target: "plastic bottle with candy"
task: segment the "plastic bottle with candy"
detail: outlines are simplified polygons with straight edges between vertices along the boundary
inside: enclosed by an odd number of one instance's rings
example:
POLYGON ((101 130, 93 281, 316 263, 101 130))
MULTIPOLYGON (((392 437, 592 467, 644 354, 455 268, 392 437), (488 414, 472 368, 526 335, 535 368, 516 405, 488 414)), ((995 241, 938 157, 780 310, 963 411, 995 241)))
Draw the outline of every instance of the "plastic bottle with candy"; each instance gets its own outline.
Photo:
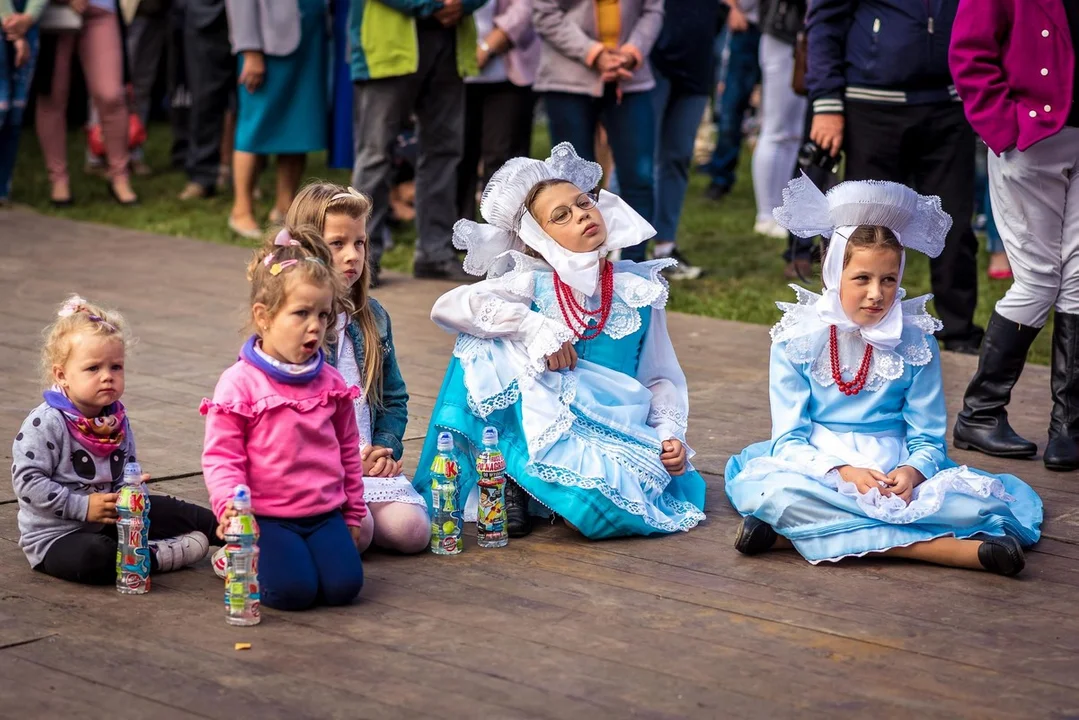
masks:
POLYGON ((227 565, 225 589, 226 620, 228 624, 242 626, 257 625, 260 621, 260 590, 258 576, 258 526, 251 509, 250 489, 244 485, 237 485, 234 490, 232 505, 236 512, 229 520, 225 533, 227 565))
POLYGON ((116 504, 117 516, 117 570, 116 589, 123 594, 143 594, 149 592, 151 585, 150 572, 149 523, 149 511, 150 503, 142 476, 141 466, 135 461, 125 464, 122 487, 119 492, 116 504))
POLYGON ((431 552, 441 555, 451 555, 460 553, 462 549, 462 529, 463 521, 459 500, 459 466, 453 455, 453 438, 449 432, 440 432, 437 439, 437 453, 431 468, 432 527, 431 540, 431 552))
POLYGON ((506 480, 505 476, 506 462, 498 446, 498 430, 493 427, 485 427, 482 438, 484 449, 477 458, 476 467, 478 474, 477 545, 483 548, 494 548, 505 547, 509 540, 506 522, 505 489, 506 480))

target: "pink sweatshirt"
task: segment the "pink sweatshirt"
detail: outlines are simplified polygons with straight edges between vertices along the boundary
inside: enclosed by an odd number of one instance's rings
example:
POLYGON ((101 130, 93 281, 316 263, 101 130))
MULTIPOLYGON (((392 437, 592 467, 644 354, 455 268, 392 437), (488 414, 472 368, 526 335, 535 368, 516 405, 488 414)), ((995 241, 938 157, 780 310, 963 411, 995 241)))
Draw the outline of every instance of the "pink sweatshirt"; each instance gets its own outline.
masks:
POLYGON ((215 389, 213 401, 203 399, 199 410, 207 418, 202 462, 204 477, 215 516, 220 517, 237 484, 250 486, 253 512, 258 515, 287 518, 305 518, 340 509, 348 526, 358 526, 368 512, 363 497, 363 473, 353 401, 359 394, 359 388, 347 386, 339 372, 327 364, 310 383, 293 385, 278 382, 242 358, 223 373, 215 389))

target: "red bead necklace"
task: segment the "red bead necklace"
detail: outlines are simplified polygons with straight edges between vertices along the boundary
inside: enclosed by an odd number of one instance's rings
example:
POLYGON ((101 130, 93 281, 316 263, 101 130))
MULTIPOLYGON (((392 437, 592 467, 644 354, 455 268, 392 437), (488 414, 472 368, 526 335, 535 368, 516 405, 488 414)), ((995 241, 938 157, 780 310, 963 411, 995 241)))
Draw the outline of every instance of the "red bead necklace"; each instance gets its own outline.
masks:
POLYGON ((843 380, 840 362, 837 335, 837 327, 833 324, 830 329, 830 355, 832 376, 838 389, 845 395, 850 396, 856 395, 865 387, 873 354, 873 347, 867 343, 861 364, 857 373, 852 381, 848 382, 843 380))
POLYGON ((614 286, 613 267, 607 262, 601 275, 601 300, 600 307, 593 311, 587 310, 576 300, 572 288, 565 284, 556 273, 554 277, 554 287, 562 316, 567 325, 579 340, 590 340, 598 337, 605 327, 609 318, 613 303, 614 286), (586 317, 598 317, 595 325, 589 326, 586 317))

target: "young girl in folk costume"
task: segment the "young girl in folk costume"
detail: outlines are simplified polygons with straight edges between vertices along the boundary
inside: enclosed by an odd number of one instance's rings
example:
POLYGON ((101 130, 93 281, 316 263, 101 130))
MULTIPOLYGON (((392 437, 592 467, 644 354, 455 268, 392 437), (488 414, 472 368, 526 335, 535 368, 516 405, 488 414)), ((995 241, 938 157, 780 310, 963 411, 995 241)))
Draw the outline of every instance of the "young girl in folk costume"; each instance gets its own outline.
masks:
MULTIPOLYGON (((229 502, 236 484, 250 486, 252 508, 259 524, 261 602, 272 608, 301 611, 320 602, 335 606, 352 602, 364 584, 358 543, 367 509, 363 497, 363 472, 353 400, 360 395, 325 360, 322 348, 328 334, 332 335, 342 296, 338 275, 323 258, 313 255, 287 233, 280 233, 274 243, 257 252, 247 271, 251 286, 251 323, 255 333, 242 347, 239 360, 222 374, 211 400, 203 400, 200 410, 206 417, 203 471, 212 506, 222 525, 233 512, 229 502)), ((292 231, 311 246, 313 227, 292 231)))
MULTIPOLYGON (((12 482, 18 502, 19 544, 34 569, 65 580, 90 584, 115 583, 117 551, 116 505, 126 463, 136 461, 135 441, 121 399, 125 388, 125 354, 131 338, 120 313, 105 310, 74 295, 62 307, 56 320, 46 331, 41 360, 46 386, 43 403, 29 413, 12 445, 12 482)), ((218 545, 216 520, 210 510, 165 496, 150 495, 149 521, 151 572, 170 571, 193 564, 205 556, 211 541, 218 545)))
POLYGON ((798 304, 779 303, 785 317, 773 328, 770 367, 772 439, 750 446, 726 465, 726 491, 733 506, 744 516, 736 541, 736 549, 748 555, 791 545, 812 564, 874 553, 1013 575, 1024 568, 1023 548, 1039 540, 1043 503, 1030 487, 1012 475, 996 476, 952 463, 945 451, 946 414, 938 346, 932 334, 942 325, 925 311, 930 295, 906 301, 901 286, 906 247, 934 256, 940 253, 951 222, 936 197, 923 197, 901 184, 878 182, 846 182, 824 195, 805 176, 790 183, 776 221, 799 236, 832 235, 822 270, 825 289, 822 296, 796 287, 798 304))
POLYGON ((686 382, 668 335, 664 309, 668 290, 659 272, 674 261, 609 262, 607 253, 643 242, 655 233, 650 225, 619 198, 607 192, 591 195, 602 177, 599 165, 581 160, 569 143, 557 145, 547 161, 516 157, 495 173, 482 196, 481 210, 486 226, 462 219, 455 227, 454 242, 468 253, 463 267, 472 274, 487 274, 487 280, 449 292, 436 302, 431 318, 444 329, 460 333, 432 418, 415 484, 419 492, 430 493, 430 469, 439 430, 452 431, 462 456, 462 494, 468 498, 477 481, 473 465, 487 424, 498 429, 510 479, 506 490, 509 535, 520 536, 530 532, 529 495, 589 538, 666 533, 694 528, 703 518, 704 481, 688 462, 692 454, 685 444, 688 404, 686 382))
POLYGON ((396 358, 389 314, 369 293, 370 271, 367 260, 366 221, 371 209, 370 199, 352 189, 329 183, 314 183, 302 188, 286 215, 286 229, 309 225, 318 229, 321 242, 334 268, 343 275, 352 309, 339 312, 336 319, 336 342, 329 347, 325 360, 337 368, 349 385, 361 387, 363 394, 354 400, 364 472, 364 497, 370 512, 361 527, 361 552, 373 541, 380 547, 410 554, 427 548, 431 531, 425 500, 416 493, 408 479, 401 474, 404 432, 407 424, 408 395, 396 358))

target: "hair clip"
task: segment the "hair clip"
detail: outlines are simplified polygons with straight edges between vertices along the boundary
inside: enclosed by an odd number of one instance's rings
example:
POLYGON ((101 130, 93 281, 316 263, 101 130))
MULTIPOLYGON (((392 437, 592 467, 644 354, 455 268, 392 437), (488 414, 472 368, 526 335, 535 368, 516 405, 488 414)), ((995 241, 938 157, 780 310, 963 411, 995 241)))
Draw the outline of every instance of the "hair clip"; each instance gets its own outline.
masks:
POLYGON ((108 322, 103 318, 90 312, 86 306, 84 299, 76 295, 71 297, 66 301, 58 312, 58 317, 69 317, 79 312, 83 312, 91 322, 98 323, 115 332, 119 330, 114 325, 108 322))
POLYGON ((299 260, 293 259, 289 259, 274 264, 270 267, 269 271, 272 276, 276 276, 286 269, 297 264, 299 260))
POLYGON ((282 228, 277 235, 274 241, 274 246, 299 246, 301 243, 292 238, 286 227, 282 228))

